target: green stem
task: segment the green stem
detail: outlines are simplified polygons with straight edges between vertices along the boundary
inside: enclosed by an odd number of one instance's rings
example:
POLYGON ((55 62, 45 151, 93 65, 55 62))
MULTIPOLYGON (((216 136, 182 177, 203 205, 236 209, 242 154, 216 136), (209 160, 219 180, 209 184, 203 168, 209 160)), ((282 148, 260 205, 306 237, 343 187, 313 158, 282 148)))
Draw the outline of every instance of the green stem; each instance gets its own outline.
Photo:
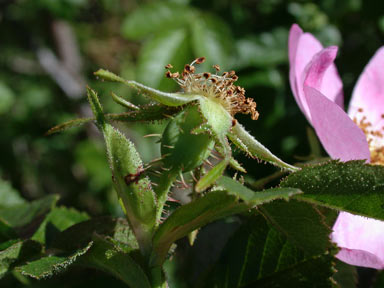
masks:
POLYGON ((162 267, 158 266, 157 267, 153 267, 151 270, 151 280, 152 288, 167 288, 168 286, 165 279, 162 269, 162 267))

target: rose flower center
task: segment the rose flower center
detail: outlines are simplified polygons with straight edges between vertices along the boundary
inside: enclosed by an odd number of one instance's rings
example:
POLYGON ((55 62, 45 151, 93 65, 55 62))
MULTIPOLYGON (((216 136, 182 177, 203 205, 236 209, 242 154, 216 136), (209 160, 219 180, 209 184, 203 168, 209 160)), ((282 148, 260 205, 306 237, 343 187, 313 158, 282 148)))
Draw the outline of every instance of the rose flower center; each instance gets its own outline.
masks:
MULTIPOLYGON (((378 165, 384 165, 384 127, 380 127, 378 130, 372 123, 368 121, 366 116, 361 116, 358 121, 357 117, 354 117, 354 121, 362 130, 365 133, 369 147, 371 159, 371 164, 378 165)), ((363 109, 359 107, 358 112, 363 114, 363 109)), ((384 113, 380 118, 384 119, 384 113)))

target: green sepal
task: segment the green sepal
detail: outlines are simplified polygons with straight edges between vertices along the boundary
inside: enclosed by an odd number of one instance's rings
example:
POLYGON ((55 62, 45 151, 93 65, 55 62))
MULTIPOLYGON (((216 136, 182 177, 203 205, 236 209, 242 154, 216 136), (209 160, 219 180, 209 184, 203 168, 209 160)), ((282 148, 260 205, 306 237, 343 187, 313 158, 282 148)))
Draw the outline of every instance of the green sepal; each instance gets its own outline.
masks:
MULTIPOLYGON (((167 106, 160 104, 150 104, 148 105, 140 106, 138 111, 131 111, 123 113, 116 113, 104 114, 105 119, 109 121, 129 122, 147 122, 160 121, 166 119, 177 113, 181 111, 181 107, 173 107, 167 106)), ((49 135, 66 130, 71 128, 80 126, 96 119, 92 117, 88 118, 82 118, 71 120, 56 126, 47 131, 45 135, 49 135)))
POLYGON ((200 111, 204 118, 211 129, 219 145, 223 147, 224 156, 230 155, 230 148, 228 143, 226 139, 226 136, 230 129, 232 124, 232 117, 224 108, 220 103, 213 100, 202 96, 199 100, 199 105, 200 111))
POLYGON ((204 160, 208 158, 213 148, 214 143, 210 136, 205 134, 193 134, 192 131, 203 123, 196 106, 191 106, 184 110, 172 119, 166 127, 162 136, 161 145, 161 152, 163 159, 163 163, 165 168, 183 172, 187 172, 192 170, 203 163, 204 160))
POLYGON ((192 94, 180 93, 169 93, 160 91, 144 85, 135 81, 126 80, 118 76, 111 72, 101 69, 94 73, 94 74, 104 80, 122 83, 128 86, 137 90, 144 95, 162 104, 170 106, 180 106, 199 99, 201 98, 201 96, 192 94))
POLYGON ((105 119, 102 107, 96 92, 92 89, 89 87, 87 87, 87 97, 94 115, 95 115, 96 122, 99 127, 103 127, 105 123, 105 119))
POLYGON ((229 162, 228 159, 224 159, 226 160, 223 160, 217 164, 200 179, 197 183, 195 187, 196 192, 201 192, 205 190, 214 184, 216 180, 220 178, 223 174, 229 162))
POLYGON ((172 119, 170 121, 164 131, 161 142, 161 147, 162 161, 165 169, 160 176, 159 183, 155 190, 158 198, 158 213, 157 219, 161 217, 163 206, 167 199, 167 194, 174 180, 182 173, 190 171, 203 164, 203 161, 208 158, 214 146, 214 142, 208 134, 193 134, 192 131, 197 127, 202 124, 202 119, 197 106, 190 106, 184 110, 172 119))
POLYGON ((137 106, 129 102, 121 97, 120 97, 113 92, 111 92, 112 99, 118 104, 122 106, 131 110, 139 110, 141 109, 137 106))
POLYGON ((284 162, 276 156, 264 146, 259 142, 251 135, 250 135, 240 123, 236 123, 232 128, 230 133, 228 135, 229 139, 238 147, 248 155, 254 158, 259 158, 257 159, 263 160, 281 168, 290 171, 297 171, 300 169, 284 162))

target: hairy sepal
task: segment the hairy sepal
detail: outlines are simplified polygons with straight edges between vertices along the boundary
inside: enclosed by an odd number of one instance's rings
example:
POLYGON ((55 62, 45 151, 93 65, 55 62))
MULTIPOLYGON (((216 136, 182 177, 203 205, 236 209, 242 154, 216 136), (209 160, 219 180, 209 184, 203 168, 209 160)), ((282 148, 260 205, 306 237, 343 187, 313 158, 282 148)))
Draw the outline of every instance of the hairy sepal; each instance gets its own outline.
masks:
POLYGON ((282 169, 287 170, 292 172, 300 170, 299 168, 284 162, 276 156, 269 150, 259 142, 251 135, 250 135, 240 123, 236 123, 232 128, 230 133, 228 134, 229 138, 234 144, 251 157, 260 159, 270 163, 282 169))
POLYGON ((137 90, 141 93, 150 98, 162 104, 169 106, 179 106, 184 105, 192 101, 198 100, 202 96, 192 94, 182 93, 169 93, 160 91, 144 85, 135 81, 127 80, 111 72, 106 70, 101 69, 94 73, 98 77, 104 80, 109 81, 121 83, 129 86, 137 90))

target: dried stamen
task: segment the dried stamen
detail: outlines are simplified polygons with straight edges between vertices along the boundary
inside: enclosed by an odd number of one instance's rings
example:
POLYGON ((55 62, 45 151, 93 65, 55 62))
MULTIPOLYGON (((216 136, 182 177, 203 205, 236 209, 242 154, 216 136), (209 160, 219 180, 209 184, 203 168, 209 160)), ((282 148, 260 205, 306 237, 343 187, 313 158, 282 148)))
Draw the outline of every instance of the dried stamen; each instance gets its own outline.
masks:
MULTIPOLYGON (((212 74, 208 72, 200 73, 195 73, 195 68, 194 64, 200 64, 204 62, 206 58, 202 57, 196 59, 190 64, 186 64, 181 75, 167 71, 166 76, 175 80, 184 91, 185 93, 198 94, 202 95, 220 102, 223 106, 232 116, 238 113, 247 114, 251 114, 251 117, 254 121, 258 119, 259 114, 256 109, 256 104, 252 98, 245 98, 245 89, 239 86, 232 84, 237 81, 238 77, 234 71, 224 72, 220 77, 217 73, 221 68, 217 65, 212 66, 216 71, 216 73, 212 74)), ((172 65, 168 64, 165 68, 170 69, 172 65)))

